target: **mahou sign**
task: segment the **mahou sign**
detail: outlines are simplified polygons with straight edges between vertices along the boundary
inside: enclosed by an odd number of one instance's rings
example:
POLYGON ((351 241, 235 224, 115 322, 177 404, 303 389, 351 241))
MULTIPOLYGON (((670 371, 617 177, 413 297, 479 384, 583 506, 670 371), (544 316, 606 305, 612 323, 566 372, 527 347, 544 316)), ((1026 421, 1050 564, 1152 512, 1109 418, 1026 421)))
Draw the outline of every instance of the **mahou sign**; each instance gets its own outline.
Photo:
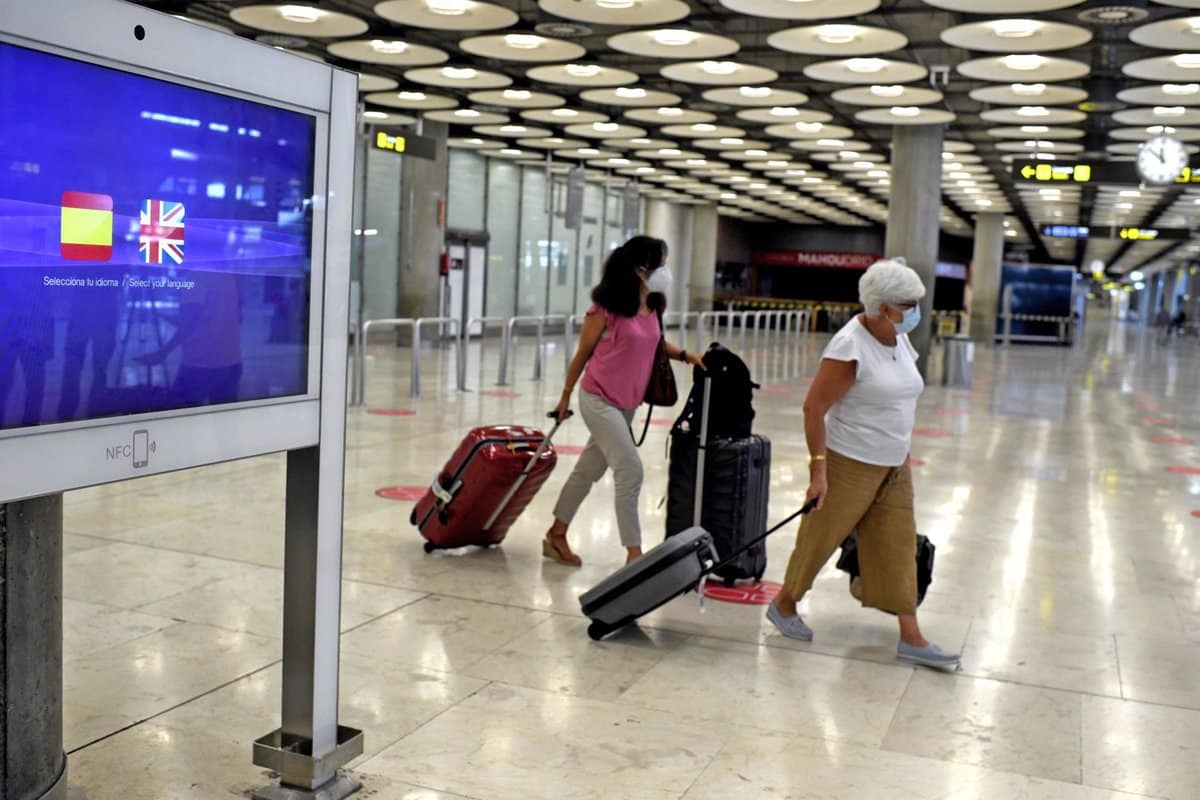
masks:
POLYGON ((831 268, 865 270, 883 257, 878 254, 816 251, 762 251, 753 253, 752 260, 755 265, 773 266, 831 268))

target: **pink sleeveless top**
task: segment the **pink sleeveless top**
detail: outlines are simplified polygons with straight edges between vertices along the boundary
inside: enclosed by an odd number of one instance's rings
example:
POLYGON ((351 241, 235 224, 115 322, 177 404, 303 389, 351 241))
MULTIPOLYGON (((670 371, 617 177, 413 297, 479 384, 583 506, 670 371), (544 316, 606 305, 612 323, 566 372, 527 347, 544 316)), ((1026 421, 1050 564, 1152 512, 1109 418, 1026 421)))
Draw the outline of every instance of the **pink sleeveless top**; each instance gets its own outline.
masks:
POLYGON ((611 405, 624 410, 637 408, 642 402, 649 382, 660 333, 658 318, 654 313, 624 317, 593 304, 587 315, 602 314, 606 322, 606 329, 588 362, 580 385, 583 390, 599 396, 611 405))

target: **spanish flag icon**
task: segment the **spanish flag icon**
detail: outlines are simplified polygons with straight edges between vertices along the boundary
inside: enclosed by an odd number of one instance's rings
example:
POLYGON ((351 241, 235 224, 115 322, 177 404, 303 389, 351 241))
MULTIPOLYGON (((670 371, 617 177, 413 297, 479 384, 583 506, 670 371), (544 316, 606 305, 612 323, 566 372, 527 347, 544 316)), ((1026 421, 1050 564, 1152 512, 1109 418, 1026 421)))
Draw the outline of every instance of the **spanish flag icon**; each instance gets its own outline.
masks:
POLYGON ((63 259, 90 261, 106 261, 111 259, 113 232, 113 201, 111 196, 64 190, 61 201, 61 219, 60 252, 63 259))

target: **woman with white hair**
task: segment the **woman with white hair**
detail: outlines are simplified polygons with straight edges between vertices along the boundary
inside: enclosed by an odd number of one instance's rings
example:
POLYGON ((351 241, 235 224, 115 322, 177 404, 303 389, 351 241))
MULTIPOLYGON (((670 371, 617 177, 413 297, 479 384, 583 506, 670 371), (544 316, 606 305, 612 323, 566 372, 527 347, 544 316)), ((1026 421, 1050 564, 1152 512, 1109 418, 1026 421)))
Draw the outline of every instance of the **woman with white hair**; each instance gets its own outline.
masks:
POLYGON ((863 605, 897 614, 901 633, 896 657, 907 662, 941 668, 957 666, 960 655, 946 652, 923 637, 917 620, 916 535, 909 453, 917 402, 925 384, 916 364, 918 354, 906 336, 920 323, 919 303, 926 290, 919 276, 900 259, 876 261, 860 279, 859 292, 865 311, 845 325, 830 341, 804 405, 805 430, 810 457, 810 483, 806 499, 817 503, 815 510, 803 520, 787 571, 784 585, 766 615, 784 636, 810 642, 814 634, 797 612, 796 605, 810 589, 818 573, 853 529, 857 529, 863 605))

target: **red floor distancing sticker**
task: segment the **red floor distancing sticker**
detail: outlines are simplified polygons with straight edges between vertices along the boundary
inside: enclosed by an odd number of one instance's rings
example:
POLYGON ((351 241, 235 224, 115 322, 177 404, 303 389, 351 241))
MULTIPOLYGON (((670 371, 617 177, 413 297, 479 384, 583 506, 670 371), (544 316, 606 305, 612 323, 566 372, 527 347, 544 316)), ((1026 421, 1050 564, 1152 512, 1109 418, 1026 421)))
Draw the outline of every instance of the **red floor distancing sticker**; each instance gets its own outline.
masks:
POLYGON ((575 456, 579 455, 583 452, 584 448, 583 446, 571 445, 555 445, 555 450, 559 455, 570 456, 575 456))
POLYGON ((393 486, 381 488, 376 491, 376 495, 385 499, 414 502, 419 500, 428 492, 428 487, 422 486, 393 486))
POLYGON ((415 411, 407 409, 369 409, 368 413, 372 415, 402 417, 415 415, 415 411))
POLYGON ((521 396, 519 392, 504 390, 491 390, 483 392, 485 396, 497 398, 517 398, 521 396))
POLYGON ((1191 512, 1191 515, 1196 518, 1200 518, 1200 510, 1196 510, 1196 511, 1191 512))
POLYGON ((1165 426, 1172 426, 1176 424, 1176 420, 1169 417, 1147 417, 1143 419, 1143 423, 1148 425, 1165 426))
POLYGON ((1200 468, 1187 466, 1168 466, 1165 470, 1171 473, 1185 475, 1200 475, 1200 468))
POLYGON ((705 597, 716 601, 737 604, 762 606, 771 602, 782 588, 781 584, 771 581, 765 581, 736 584, 731 587, 727 587, 718 579, 710 579, 705 586, 705 597))
POLYGON ((909 463, 911 467, 922 467, 925 465, 925 461, 919 458, 909 457, 909 463))
POLYGON ((937 428, 918 427, 913 430, 914 435, 923 437, 938 438, 952 437, 954 434, 948 430, 937 428))
POLYGON ((1188 438, 1166 435, 1154 436, 1152 440, 1154 443, 1165 444, 1190 445, 1194 444, 1194 440, 1188 438))
POLYGON ((1156 404, 1144 402, 1134 403, 1134 409, 1154 413, 1159 411, 1160 409, 1156 404))

